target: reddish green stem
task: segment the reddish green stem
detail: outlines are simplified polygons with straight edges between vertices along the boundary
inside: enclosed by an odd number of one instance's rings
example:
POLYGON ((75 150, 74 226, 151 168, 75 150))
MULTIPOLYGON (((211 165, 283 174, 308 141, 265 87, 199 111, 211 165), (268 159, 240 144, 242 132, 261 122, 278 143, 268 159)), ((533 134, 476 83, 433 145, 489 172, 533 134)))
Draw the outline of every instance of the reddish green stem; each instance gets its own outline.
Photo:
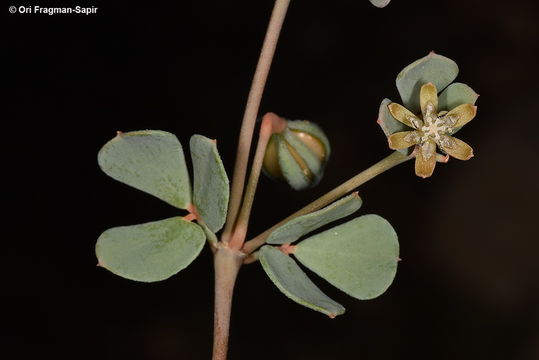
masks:
POLYGON ((362 184, 389 169, 414 157, 412 156, 407 156, 395 150, 395 152, 350 179, 303 208, 254 238, 246 242, 242 249, 245 254, 250 254, 265 243, 265 241, 272 231, 283 224, 299 216, 307 214, 317 210, 340 198, 358 187, 362 184))
POLYGON ((280 33, 290 1, 291 0, 276 0, 259 59, 244 113, 240 134, 235 165, 231 187, 231 194, 225 227, 222 237, 222 241, 228 242, 232 233, 241 206, 249 156, 253 134, 260 103, 277 44, 280 33))

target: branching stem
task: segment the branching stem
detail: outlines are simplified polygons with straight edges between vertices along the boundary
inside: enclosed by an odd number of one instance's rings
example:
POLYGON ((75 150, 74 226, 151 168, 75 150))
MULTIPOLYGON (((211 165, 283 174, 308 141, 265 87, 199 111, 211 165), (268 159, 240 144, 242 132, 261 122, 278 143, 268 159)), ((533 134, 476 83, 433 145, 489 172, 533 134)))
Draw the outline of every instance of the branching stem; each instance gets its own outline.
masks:
POLYGON ((271 65, 282 26, 286 15, 290 0, 276 0, 266 34, 246 105, 239 137, 239 141, 231 187, 231 193, 226 223, 221 240, 226 243, 228 242, 232 233, 241 205, 243 194, 251 144, 258 111, 267 78, 271 65))
POLYGON ((251 211, 259 178, 263 163, 267 145, 273 133, 281 133, 286 127, 286 120, 285 120, 273 113, 269 113, 264 116, 261 124, 257 147, 251 168, 250 176, 247 184, 243 201, 229 244, 230 248, 240 250, 245 240, 251 211))
MULTIPOLYGON (((243 243, 245 236, 237 244, 233 243, 238 249, 229 247, 229 241, 237 222, 242 200, 253 133, 264 88, 271 65, 282 26, 286 15, 290 0, 276 0, 266 34, 248 98, 241 126, 234 170, 231 187, 231 194, 225 228, 220 241, 215 246, 214 260, 215 276, 215 299, 213 360, 226 360, 227 356, 232 298, 236 277, 246 255, 239 250, 243 243)), ((260 167, 257 174, 252 174, 254 184, 249 185, 246 194, 243 213, 240 222, 246 228, 260 170, 260 167)), ((259 144, 259 148, 263 145, 259 144)))
POLYGON ((250 254, 262 245, 273 230, 279 226, 299 216, 307 214, 317 210, 340 198, 358 187, 369 180, 389 169, 401 163, 413 158, 413 155, 407 156, 395 150, 393 153, 345 182, 316 200, 262 233, 251 240, 246 242, 242 250, 245 254, 250 254))

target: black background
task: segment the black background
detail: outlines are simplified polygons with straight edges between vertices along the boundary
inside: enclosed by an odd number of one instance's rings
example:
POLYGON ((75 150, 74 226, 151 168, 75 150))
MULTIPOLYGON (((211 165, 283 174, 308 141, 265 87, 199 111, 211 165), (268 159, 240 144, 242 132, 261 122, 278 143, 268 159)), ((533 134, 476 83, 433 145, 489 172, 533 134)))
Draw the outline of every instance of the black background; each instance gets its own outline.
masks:
MULTIPOLYGON (((299 193, 263 178, 260 183, 249 235, 253 236, 389 153, 386 140, 375 121, 381 98, 399 99, 393 80, 402 67, 434 50, 457 61, 461 70, 457 80, 469 84, 480 94, 478 116, 458 135, 473 146, 476 156, 468 162, 454 160, 438 166, 433 177, 425 180, 414 176, 412 162, 400 166, 359 188, 365 203, 360 213, 377 213, 390 220, 399 234, 402 258, 396 280, 387 293, 375 300, 360 302, 315 279, 322 289, 348 309, 346 314, 333 320, 290 301, 277 290, 257 264, 242 268, 234 299, 230 359, 539 359, 539 240, 536 232, 538 195, 537 125, 538 8, 537 1, 445 0, 395 0, 385 9, 376 9, 366 0, 295 0, 290 7, 260 112, 272 111, 292 119, 307 119, 320 123, 332 141, 333 151, 325 178, 318 187, 299 193)), ((162 4, 87 3, 99 7, 96 15, 9 14, 8 5, 37 5, 33 3, 4 3, 4 50, 7 99, 2 134, 5 211, 2 259, 3 291, 2 351, 11 359, 30 359, 48 356, 58 359, 209 359, 211 353, 213 280, 210 251, 206 249, 189 268, 164 282, 145 284, 127 281, 95 266, 94 243, 100 233, 109 227, 140 223, 176 215, 177 211, 156 199, 114 181, 100 172, 96 160, 97 150, 119 130, 160 129, 175 133, 185 146, 194 132, 218 139, 220 151, 230 174, 243 108, 272 5, 270 0, 197 1, 162 4)))

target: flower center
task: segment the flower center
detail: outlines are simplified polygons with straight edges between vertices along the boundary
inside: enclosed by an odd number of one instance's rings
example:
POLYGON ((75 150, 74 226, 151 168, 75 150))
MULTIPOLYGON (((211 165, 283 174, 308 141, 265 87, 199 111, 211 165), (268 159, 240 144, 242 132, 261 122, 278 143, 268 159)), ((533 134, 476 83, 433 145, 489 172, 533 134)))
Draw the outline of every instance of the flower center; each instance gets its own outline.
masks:
POLYGON ((421 141, 426 142, 429 138, 437 142, 439 142, 442 135, 444 135, 452 130, 445 118, 445 114, 441 115, 434 112, 432 108, 431 104, 428 104, 427 109, 424 120, 424 124, 420 129, 423 134, 421 141))

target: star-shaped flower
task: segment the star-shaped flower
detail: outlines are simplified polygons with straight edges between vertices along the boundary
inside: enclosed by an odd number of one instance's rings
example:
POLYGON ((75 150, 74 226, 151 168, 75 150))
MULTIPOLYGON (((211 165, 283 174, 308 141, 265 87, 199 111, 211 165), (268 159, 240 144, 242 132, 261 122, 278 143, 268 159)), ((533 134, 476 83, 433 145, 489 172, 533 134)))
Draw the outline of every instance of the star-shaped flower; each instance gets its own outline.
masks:
POLYGON ((405 155, 411 155, 416 157, 416 175, 425 178, 432 175, 436 162, 446 163, 450 156, 463 160, 467 160, 473 156, 473 151, 470 146, 453 136, 461 127, 474 118, 476 111, 475 103, 479 95, 469 86, 463 83, 454 81, 457 77, 459 70, 458 66, 453 60, 430 51, 428 55, 413 62, 400 71, 396 78, 396 84, 403 106, 387 98, 381 102, 377 122, 381 127, 389 142, 389 146, 405 155), (435 153, 438 146, 442 154, 435 153))
POLYGON ((438 98, 436 86, 430 82, 422 86, 420 92, 420 101, 421 115, 416 115, 398 103, 392 103, 388 105, 388 109, 394 118, 414 130, 397 132, 388 137, 389 147, 395 150, 408 148, 415 145, 415 174, 424 178, 431 176, 434 170, 436 162, 436 146, 440 148, 442 152, 460 160, 467 160, 473 157, 473 149, 463 141, 450 136, 475 117, 477 107, 471 104, 462 104, 449 111, 438 112, 438 98))

